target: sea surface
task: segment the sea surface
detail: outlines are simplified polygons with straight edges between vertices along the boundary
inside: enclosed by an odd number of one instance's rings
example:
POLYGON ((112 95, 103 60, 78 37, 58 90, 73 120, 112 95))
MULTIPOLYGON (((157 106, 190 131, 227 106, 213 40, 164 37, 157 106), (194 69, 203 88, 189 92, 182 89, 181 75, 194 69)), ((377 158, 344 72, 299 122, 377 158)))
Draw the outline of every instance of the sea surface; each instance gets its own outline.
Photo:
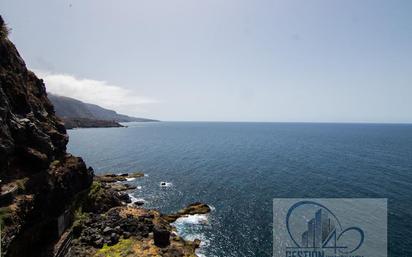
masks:
POLYGON ((389 245, 390 257, 412 256, 412 125, 283 123, 255 123, 161 122, 156 123, 127 123, 128 128, 106 128, 70 130, 69 152, 84 158, 88 165, 92 166, 97 174, 141 171, 148 175, 130 182, 139 186, 132 196, 146 200, 145 206, 168 212, 176 211, 190 203, 198 201, 210 204, 214 210, 207 216, 192 216, 178 222, 178 231, 188 239, 200 238, 203 242, 199 254, 209 257, 268 257, 272 255, 272 198, 301 198, 305 197, 316 198, 348 198, 357 197, 388 198, 389 245), (167 187, 160 187, 160 181, 168 182, 167 187))

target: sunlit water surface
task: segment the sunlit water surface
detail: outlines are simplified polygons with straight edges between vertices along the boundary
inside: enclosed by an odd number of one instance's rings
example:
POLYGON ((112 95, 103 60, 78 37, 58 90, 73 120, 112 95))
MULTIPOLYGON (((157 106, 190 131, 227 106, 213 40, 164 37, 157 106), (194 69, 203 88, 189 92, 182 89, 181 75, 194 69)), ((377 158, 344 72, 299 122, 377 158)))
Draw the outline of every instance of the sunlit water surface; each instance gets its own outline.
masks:
POLYGON ((383 197, 389 199, 389 240, 390 256, 412 256, 412 125, 341 124, 257 123, 201 123, 162 122, 158 123, 128 123, 129 128, 70 129, 69 151, 84 158, 88 165, 92 166, 96 173, 142 171, 148 176, 130 182, 139 186, 133 195, 146 201, 145 206, 159 209, 163 212, 174 212, 191 202, 200 201, 210 204, 214 209, 209 216, 195 216, 179 221, 176 225, 183 236, 190 239, 198 238, 204 241, 200 253, 206 256, 232 257, 268 257, 272 255, 272 199, 282 197, 346 197, 383 197), (167 187, 159 187, 161 180, 170 183, 167 187))

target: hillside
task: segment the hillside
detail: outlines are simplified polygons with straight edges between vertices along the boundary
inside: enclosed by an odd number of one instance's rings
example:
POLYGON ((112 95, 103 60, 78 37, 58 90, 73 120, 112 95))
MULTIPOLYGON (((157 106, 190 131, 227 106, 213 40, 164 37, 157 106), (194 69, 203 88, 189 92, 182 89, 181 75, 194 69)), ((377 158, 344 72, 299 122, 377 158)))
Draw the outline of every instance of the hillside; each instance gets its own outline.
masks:
POLYGON ((121 126, 118 122, 153 122, 158 120, 149 119, 132 117, 126 115, 120 114, 112 110, 107 109, 94 104, 85 103, 81 101, 68 97, 55 95, 49 93, 48 96, 50 100, 53 104, 57 115, 65 121, 66 128, 83 127, 117 127, 121 126))

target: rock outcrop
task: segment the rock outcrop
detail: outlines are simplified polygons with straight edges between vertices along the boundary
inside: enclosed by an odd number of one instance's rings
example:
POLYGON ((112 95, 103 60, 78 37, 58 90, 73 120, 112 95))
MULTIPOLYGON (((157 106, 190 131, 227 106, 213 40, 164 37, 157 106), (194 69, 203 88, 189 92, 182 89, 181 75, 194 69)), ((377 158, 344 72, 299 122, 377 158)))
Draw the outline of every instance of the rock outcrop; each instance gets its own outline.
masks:
POLYGON ((140 172, 134 172, 136 173, 132 173, 112 174, 108 174, 97 176, 95 176, 95 180, 102 182, 109 182, 107 183, 122 181, 126 181, 129 177, 129 179, 134 178, 139 178, 144 176, 144 174, 140 172))
POLYGON ((113 174, 96 176, 92 186, 86 195, 79 198, 78 212, 73 228, 73 240, 71 250, 72 256, 91 256, 95 257, 106 256, 166 256, 195 257, 195 250, 200 246, 200 240, 188 241, 183 239, 177 235, 172 223, 177 219, 189 215, 210 213, 210 207, 202 203, 191 204, 174 214, 166 215, 162 214, 158 211, 141 208, 128 204, 124 190, 118 191, 118 185, 127 185, 123 179, 130 176, 136 176, 141 177, 140 173, 117 175, 113 174), (109 176, 110 180, 101 180, 109 176), (118 199, 113 201, 107 199, 118 199))
POLYGON ((167 222, 172 223, 176 221, 179 218, 190 215, 201 214, 206 214, 210 212, 211 208, 206 204, 198 202, 190 204, 188 206, 180 210, 176 213, 172 214, 163 215, 163 220, 164 218, 167 222))
POLYGON ((45 86, 42 80, 37 78, 33 72, 29 71, 15 47, 7 38, 6 27, 2 18, 0 17, 0 151, 0 177, 1 181, 0 206, 0 211, 2 226, 2 251, 5 256, 46 256, 50 244, 59 237, 66 227, 70 225, 71 215, 70 208, 76 195, 91 186, 93 174, 92 170, 87 168, 82 159, 71 155, 66 152, 66 146, 68 139, 65 128, 60 120, 56 116, 52 105, 48 99, 45 86))

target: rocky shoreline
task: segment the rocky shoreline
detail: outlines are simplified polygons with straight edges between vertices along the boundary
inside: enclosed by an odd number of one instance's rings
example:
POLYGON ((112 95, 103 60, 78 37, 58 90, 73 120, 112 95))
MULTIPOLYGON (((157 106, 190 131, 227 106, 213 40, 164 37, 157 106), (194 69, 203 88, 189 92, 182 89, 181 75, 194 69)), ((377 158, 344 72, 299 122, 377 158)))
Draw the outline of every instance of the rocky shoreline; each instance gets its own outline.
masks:
POLYGON ((66 129, 85 128, 102 128, 121 127, 126 127, 115 121, 105 120, 101 120, 85 118, 68 118, 66 117, 62 119, 66 128, 66 129))
POLYGON ((78 199, 79 203, 75 211, 76 215, 72 229, 73 240, 70 250, 70 256, 116 256, 121 253, 121 256, 195 256, 195 250, 200 246, 200 240, 187 241, 178 236, 175 229, 171 223, 182 217, 189 215, 210 213, 211 208, 205 204, 199 203, 191 204, 176 213, 170 214, 163 214, 158 211, 142 208, 132 203, 128 194, 134 187, 126 183, 119 183, 131 178, 143 177, 142 173, 116 175, 112 174, 95 176, 93 184, 89 192, 78 199))
POLYGON ((28 69, 13 43, 8 38, 9 31, 0 15, 0 207, 1 245, 2 257, 55 257, 143 256, 194 257, 199 241, 185 241, 177 235, 171 223, 178 218, 193 213, 204 213, 211 210, 205 204, 195 203, 175 214, 162 214, 155 210, 149 210, 133 204, 127 192, 134 187, 120 182, 126 183, 128 179, 142 177, 142 173, 116 175, 95 176, 92 168, 87 166, 80 157, 76 157, 67 152, 68 135, 63 123, 56 115, 54 108, 48 98, 44 82, 28 69))

